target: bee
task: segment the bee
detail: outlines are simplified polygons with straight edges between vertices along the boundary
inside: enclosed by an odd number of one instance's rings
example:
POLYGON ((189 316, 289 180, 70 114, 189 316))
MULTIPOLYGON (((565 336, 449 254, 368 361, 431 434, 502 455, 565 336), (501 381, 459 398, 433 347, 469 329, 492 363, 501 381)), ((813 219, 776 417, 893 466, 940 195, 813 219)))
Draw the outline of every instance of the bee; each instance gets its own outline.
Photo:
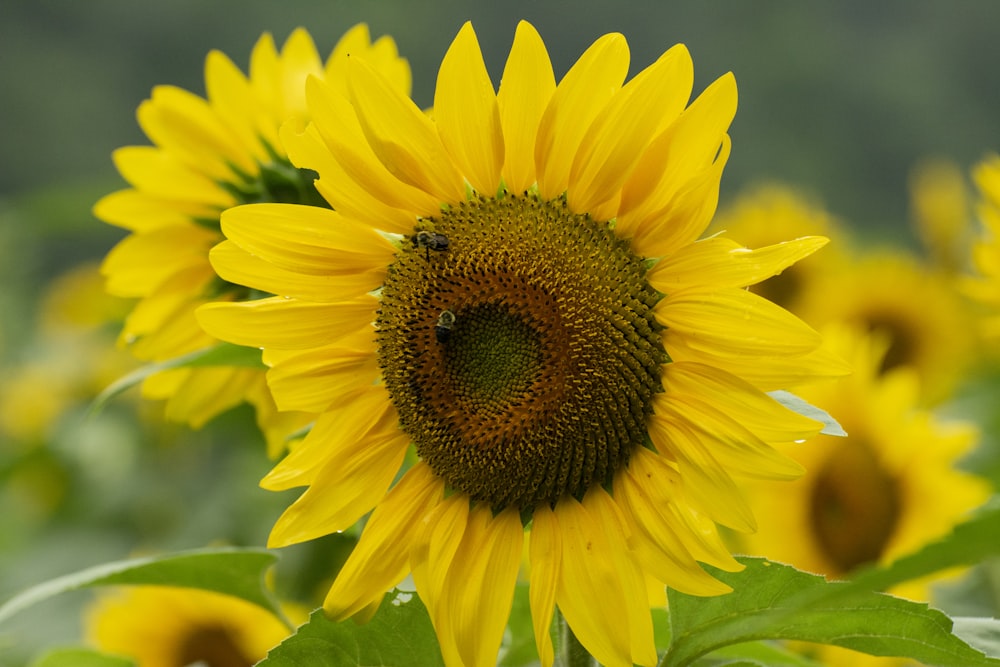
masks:
POLYGON ((440 313, 435 329, 435 335, 439 343, 445 343, 449 340, 456 317, 452 311, 445 310, 440 313))
POLYGON ((449 240, 445 235, 425 230, 419 230, 411 239, 414 248, 423 247, 425 251, 426 258, 429 262, 430 250, 441 252, 447 250, 450 244, 449 240))

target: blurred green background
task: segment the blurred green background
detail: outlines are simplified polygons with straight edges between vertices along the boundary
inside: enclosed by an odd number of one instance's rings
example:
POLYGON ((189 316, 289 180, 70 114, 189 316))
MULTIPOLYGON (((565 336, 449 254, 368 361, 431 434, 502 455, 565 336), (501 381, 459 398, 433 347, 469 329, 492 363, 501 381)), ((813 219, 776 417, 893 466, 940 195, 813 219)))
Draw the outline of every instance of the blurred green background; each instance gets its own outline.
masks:
MULTIPOLYGON (((909 241, 907 177, 914 164, 927 157, 947 157, 965 168, 1000 146, 999 3, 995 0, 853 0, 834 3, 698 1, 678 2, 458 2, 298 0, 178 0, 171 2, 4 0, 0 9, 0 378, 9 387, 14 370, 47 354, 37 330, 38 301, 50 279, 79 262, 99 260, 123 234, 93 218, 89 207, 103 194, 124 186, 109 157, 117 146, 147 143, 135 122, 135 109, 156 84, 173 84, 203 95, 203 62, 210 49, 222 50, 244 69, 259 33, 269 30, 280 45, 295 26, 307 26, 324 56, 348 26, 367 21, 374 35, 391 34, 413 67, 415 99, 423 106, 431 105, 437 65, 463 21, 473 20, 493 79, 498 80, 518 20, 531 20, 546 42, 558 78, 597 36, 619 30, 629 39, 634 74, 677 41, 687 43, 695 62, 695 93, 731 69, 740 87, 740 107, 731 130, 734 149, 722 183, 723 204, 749 184, 776 179, 803 189, 861 232, 909 241)), ((219 538, 235 544, 262 545, 270 525, 295 494, 266 493, 255 486, 269 466, 248 411, 226 416, 198 433, 136 419, 134 406, 121 400, 96 419, 85 420, 86 399, 80 398, 40 436, 45 446, 0 441, 0 488, 55 488, 50 499, 0 493, 0 603, 25 586, 93 564, 148 550, 195 548, 219 538)), ((64 638, 77 631, 79 607, 90 596, 81 594, 24 614, 0 633, 0 665, 17 665, 49 638, 36 621, 56 622, 64 638)), ((336 558, 337 544, 322 544, 294 558, 336 558)))
POLYGON ((203 94, 203 61, 209 49, 221 49, 244 67, 259 33, 270 30, 280 44, 295 26, 306 26, 325 53, 347 27, 365 20, 375 34, 392 34, 414 69, 414 96, 421 105, 431 105, 437 64, 463 21, 473 20, 493 77, 498 78, 518 19, 532 20, 547 43, 558 77, 599 34, 620 30, 630 41, 634 73, 676 42, 687 43, 695 61, 696 92, 727 70, 735 71, 741 102, 732 130, 734 148, 723 182, 723 201, 746 184, 772 177, 808 189, 838 215, 866 229, 897 231, 906 217, 908 170, 921 158, 940 155, 968 165, 996 146, 1000 132, 1000 92, 995 67, 1000 57, 1000 4, 992 0, 894 0, 821 3, 702 0, 695 2, 509 2, 292 0, 287 2, 232 0, 163 2, 8 0, 0 4, 0 119, 0 197, 5 213, 5 245, 21 244, 5 275, 34 283, 82 254, 98 256, 117 238, 115 231, 93 221, 87 209, 91 199, 120 185, 109 156, 116 146, 144 142, 133 111, 156 84, 169 83, 203 94), (11 208, 39 211, 41 218, 7 220, 11 208))

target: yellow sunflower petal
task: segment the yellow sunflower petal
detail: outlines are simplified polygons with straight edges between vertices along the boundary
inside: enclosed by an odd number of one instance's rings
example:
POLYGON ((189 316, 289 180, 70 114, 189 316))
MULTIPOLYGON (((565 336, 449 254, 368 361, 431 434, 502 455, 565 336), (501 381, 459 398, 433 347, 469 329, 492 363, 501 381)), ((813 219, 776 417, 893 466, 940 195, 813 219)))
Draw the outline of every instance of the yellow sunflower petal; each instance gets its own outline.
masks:
POLYGON ((687 188, 689 179, 716 161, 718 149, 735 114, 737 99, 735 78, 729 73, 714 82, 686 109, 682 112, 676 121, 650 143, 622 189, 622 202, 618 218, 619 227, 624 235, 629 236, 639 231, 659 211, 664 210, 677 193, 687 188))
POLYGON ((130 146, 117 149, 112 153, 116 167, 126 181, 136 188, 150 195, 183 202, 196 202, 204 206, 211 206, 221 210, 236 203, 226 191, 209 178, 190 169, 180 161, 167 153, 153 146, 130 146))
POLYGON ((348 60, 352 57, 366 57, 371 43, 369 28, 367 24, 361 23, 354 26, 344 33, 338 41, 326 62, 323 78, 327 85, 331 86, 338 94, 346 97, 348 93, 347 82, 347 72, 348 60))
POLYGON ((308 274, 281 268, 248 253, 231 241, 224 241, 213 248, 209 253, 209 258, 215 271, 223 280, 269 293, 318 302, 338 302, 357 298, 378 287, 384 278, 384 268, 351 276, 324 275, 308 274))
POLYGON ((233 166, 247 174, 257 173, 256 163, 237 138, 215 113, 207 101, 200 97, 180 88, 172 86, 157 86, 153 91, 151 98, 140 104, 137 114, 140 126, 153 143, 181 160, 191 169, 206 175, 215 180, 230 181, 234 178, 233 166))
POLYGON ((675 449, 686 445, 687 439, 673 436, 672 424, 686 424, 712 441, 710 449, 714 458, 731 474, 751 478, 787 480, 798 478, 804 472, 800 465, 763 441, 741 424, 712 405, 693 399, 675 401, 665 398, 660 400, 654 399, 654 414, 650 434, 653 444, 661 454, 673 458, 675 449))
MULTIPOLYGON (((261 371, 253 369, 226 367, 208 367, 194 369, 170 395, 160 397, 166 398, 165 415, 168 420, 188 423, 195 429, 201 428, 213 417, 243 402, 245 394, 245 386, 261 371)), ((150 392, 144 395, 152 397, 150 392)))
POLYGON ((542 667, 551 667, 554 661, 554 651, 550 631, 555 605, 557 584, 561 577, 561 557, 562 549, 556 515, 547 504, 542 504, 533 511, 531 532, 529 538, 530 581, 529 588, 529 601, 536 644, 542 667))
POLYGON ((823 425, 819 422, 788 409, 744 380, 722 369, 704 364, 685 362, 664 366, 662 379, 664 391, 659 401, 674 401, 681 406, 689 398, 714 406, 743 425, 762 439, 769 442, 790 442, 809 439, 819 433, 823 425))
POLYGON ((692 348, 751 356, 807 353, 819 347, 821 340, 819 334, 792 314, 764 298, 743 289, 706 287, 687 288, 667 295, 654 307, 654 315, 673 335, 683 337, 692 348))
POLYGON ((388 265, 393 260, 395 249, 389 241, 366 225, 349 219, 333 211, 317 207, 291 204, 251 204, 230 209, 224 212, 221 219, 223 231, 227 237, 248 252, 279 267, 298 272, 324 275, 364 274, 388 265))
POLYGON ((658 416, 649 419, 649 435, 659 451, 668 451, 675 461, 684 484, 686 495, 715 522, 740 532, 753 532, 756 528, 756 522, 747 500, 723 465, 719 463, 700 437, 680 423, 658 416))
POLYGON ((613 197, 620 189, 657 129, 678 115, 688 101, 693 83, 693 64, 686 48, 677 44, 625 85, 600 112, 587 131, 572 164, 567 191, 567 201, 571 210, 582 214, 613 197))
POLYGON ((666 585, 691 595, 714 595, 728 592, 731 588, 712 577, 698 565, 690 551, 689 541, 698 544, 692 539, 685 540, 685 525, 678 525, 677 517, 671 512, 671 507, 676 504, 679 484, 677 472, 658 462, 657 454, 637 449, 623 475, 616 479, 614 492, 616 500, 620 497, 631 532, 629 544, 644 565, 644 569, 666 585))
POLYGON ((710 284, 721 287, 744 287, 781 273, 784 269, 826 245, 828 241, 825 237, 809 236, 752 250, 748 249, 725 237, 712 237, 689 245, 662 259, 647 272, 646 278, 651 286, 664 293, 668 293, 686 286, 710 284))
POLYGON ((509 508, 494 517, 489 506, 480 505, 472 510, 462 541, 453 558, 445 585, 444 599, 438 621, 448 619, 441 647, 454 650, 445 652, 446 664, 485 665, 494 663, 501 644, 513 601, 514 589, 521 561, 523 533, 519 512, 514 508, 509 508), (454 662, 448 659, 450 654, 455 658, 454 662))
POLYGON ((621 86, 627 74, 629 62, 629 48, 622 34, 614 33, 601 37, 586 50, 559 83, 539 123, 535 153, 539 192, 544 199, 554 199, 567 190, 571 167, 581 141, 592 121, 621 86))
POLYGON ((422 518, 439 503, 444 491, 444 482, 433 473, 426 464, 418 463, 406 473, 377 506, 366 525, 360 539, 335 580, 324 601, 324 609, 334 620, 343 620, 380 601, 386 592, 404 578, 409 570, 409 551, 415 535, 422 524, 422 518))
MULTIPOLYGON (((622 580, 617 570, 610 540, 600 519, 592 516, 575 498, 569 497, 560 501, 555 508, 556 521, 562 550, 561 569, 556 601, 569 626, 588 652, 604 665, 625 667, 632 665, 630 616, 622 580)), ((645 594, 640 597, 645 604, 645 594)))
POLYGON ((241 70, 222 51, 212 50, 206 59, 205 74, 206 96, 213 109, 220 119, 239 140, 240 144, 258 161, 262 162, 270 158, 260 139, 257 128, 267 123, 255 98, 251 84, 241 70))
POLYGON ((523 193, 536 182, 534 150, 537 131, 543 113, 556 88, 553 70, 545 45, 532 25, 522 20, 518 24, 512 46, 506 62, 497 96, 503 132, 505 155, 502 176, 508 190, 514 193, 523 193))
MULTIPOLYGON (((632 237, 632 245, 636 253, 649 257, 663 257, 694 241, 702 234, 712 218, 717 207, 722 173, 731 152, 731 141, 728 135, 724 135, 714 162, 691 179, 687 187, 676 194, 665 207, 651 215, 632 237)), ((624 224, 621 232, 627 237, 627 230, 624 224)))
POLYGON ((126 319, 121 336, 121 341, 129 346, 136 358, 161 360, 170 358, 206 347, 216 342, 199 328, 193 311, 204 302, 204 298, 196 296, 204 291, 214 278, 208 267, 194 266, 174 273, 169 280, 163 283, 138 302, 126 319))
POLYGON ((192 219, 212 217, 218 215, 217 210, 194 203, 187 205, 182 202, 171 201, 155 197, 134 189, 118 190, 103 197, 95 204, 93 211, 95 216, 105 222, 136 232, 144 233, 160 227, 175 225, 190 225, 192 219))
POLYGON ((390 37, 384 36, 372 43, 368 26, 364 24, 358 24, 346 32, 337 43, 326 63, 324 77, 341 95, 347 96, 347 60, 351 57, 364 59, 376 69, 384 74, 391 85, 405 95, 409 95, 411 87, 411 71, 406 59, 399 57, 395 41, 390 37))
POLYGON ((304 28, 299 27, 292 31, 282 48, 280 59, 280 75, 279 82, 281 86, 278 99, 284 102, 283 115, 277 119, 280 123, 293 116, 304 116, 307 110, 304 86, 306 79, 310 76, 319 76, 323 71, 323 65, 312 38, 304 28))
POLYGON ((602 525, 608 538, 611 549, 610 554, 621 582, 621 592, 624 593, 630 633, 630 649, 632 662, 642 665, 655 665, 658 661, 654 643, 652 621, 649 611, 648 599, 645 593, 646 583, 643 575, 626 546, 625 520, 615 500, 600 486, 594 486, 588 491, 583 500, 583 506, 598 523, 602 525))
POLYGON ((367 140, 357 114, 349 99, 337 94, 333 89, 316 79, 310 79, 306 86, 307 96, 313 120, 312 124, 327 147, 326 151, 340 167, 327 172, 323 163, 304 163, 300 165, 315 169, 320 173, 320 182, 330 186, 331 203, 336 210, 355 211, 361 221, 374 218, 364 210, 372 201, 377 202, 374 213, 386 218, 386 213, 380 210, 386 207, 403 210, 409 213, 408 224, 411 229, 416 215, 429 216, 439 213, 441 201, 436 195, 401 181, 380 159, 367 140), (340 171, 351 181, 341 186, 335 180, 341 177, 340 171))
POLYGON ((379 373, 379 369, 373 343, 370 349, 356 349, 331 347, 317 348, 280 356, 271 350, 265 351, 265 360, 275 364, 268 373, 268 381, 280 410, 295 410, 318 413, 328 410, 345 396, 361 387, 374 383, 379 373))
POLYGON ((376 505, 388 489, 403 463, 409 439, 392 421, 387 424, 379 424, 361 438, 331 451, 322 468, 315 477, 309 487, 276 521, 268 540, 268 547, 282 547, 348 529, 376 505))
POLYGON ((665 346, 674 361, 691 361, 728 369, 731 373, 748 381, 763 391, 777 390, 814 381, 819 378, 841 377, 850 373, 851 367, 841 358, 824 347, 801 355, 775 354, 764 356, 750 356, 728 353, 721 350, 708 351, 685 337, 666 330, 663 337, 665 346))
POLYGON ((365 295, 356 299, 332 304, 299 301, 282 297, 275 297, 236 303, 212 303, 202 306, 197 313, 199 324, 207 331, 218 338, 241 345, 285 349, 302 349, 333 344, 343 337, 371 324, 378 306, 378 300, 374 296, 365 295))
MULTIPOLYGON (((630 478, 624 488, 623 497, 638 511, 626 513, 626 517, 641 519, 650 535, 656 536, 662 531, 670 535, 675 535, 684 549, 696 561, 708 564, 726 571, 739 571, 744 567, 733 558, 727 545, 723 542, 715 523, 692 507, 686 500, 686 489, 675 467, 667 458, 646 449, 637 452, 635 468, 629 473, 630 478)), ((713 595, 724 591, 730 588, 713 578, 706 579, 699 575, 700 583, 705 594, 713 595)), ((649 543, 663 548, 670 540, 661 544, 658 538, 649 543)))
POLYGON ((394 90, 386 79, 363 61, 352 60, 349 69, 349 90, 365 135, 375 153, 388 170, 401 181, 432 194, 442 203, 457 204, 465 199, 464 181, 441 142, 433 122, 407 97, 394 90))
MULTIPOLYGON (((411 233, 415 219, 414 212, 393 207, 377 196, 377 191, 360 182, 337 161, 333 158, 316 125, 312 124, 300 129, 294 121, 283 125, 280 135, 291 161, 297 166, 314 170, 321 176, 313 182, 318 192, 344 216, 370 224, 374 228, 400 234, 411 233)), ((387 177, 393 179, 373 156, 370 165, 377 165, 387 177)))
POLYGON ((387 412, 397 419, 384 385, 371 385, 362 388, 356 392, 347 396, 333 409, 320 415, 306 437, 289 452, 260 482, 262 488, 275 491, 311 484, 332 453, 364 439, 375 426, 385 420, 387 412))
POLYGON ((450 496, 438 504, 425 515, 411 543, 410 557, 413 579, 417 590, 428 611, 437 632, 442 637, 444 629, 438 614, 447 613, 447 603, 441 604, 449 569, 466 529, 470 510, 468 496, 458 493, 450 496))
POLYGON ((441 142, 467 180, 476 191, 491 197, 498 188, 504 156, 504 141, 496 95, 484 62, 477 38, 470 22, 465 22, 446 53, 439 70, 434 99, 434 116, 441 142))
POLYGON ((106 289, 112 294, 125 297, 139 297, 147 295, 172 276, 189 268, 204 267, 207 252, 219 239, 218 234, 211 230, 189 224, 188 225, 164 227, 142 234, 133 234, 121 240, 107 255, 102 264, 101 271, 107 277, 106 289))
POLYGON ((278 52, 272 36, 268 33, 264 33, 255 44, 250 56, 249 79, 254 97, 265 110, 266 122, 262 122, 257 128, 263 139, 272 146, 277 146, 277 123, 285 122, 287 115, 280 97, 282 88, 281 79, 282 74, 278 52))

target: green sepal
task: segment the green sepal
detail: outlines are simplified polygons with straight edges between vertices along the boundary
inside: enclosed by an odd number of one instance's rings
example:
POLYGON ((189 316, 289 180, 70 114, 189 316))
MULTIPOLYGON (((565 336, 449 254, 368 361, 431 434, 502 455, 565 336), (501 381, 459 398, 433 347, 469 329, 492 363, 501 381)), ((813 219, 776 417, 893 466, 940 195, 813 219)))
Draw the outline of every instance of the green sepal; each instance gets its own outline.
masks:
POLYGON ((260 349, 226 343, 219 344, 164 361, 145 365, 129 373, 115 381, 101 392, 93 401, 87 413, 92 416, 100 412, 110 400, 127 390, 139 384, 156 373, 183 368, 225 366, 267 369, 261 359, 260 349))
POLYGON ((824 425, 820 433, 832 436, 844 437, 848 435, 841 425, 827 412, 809 403, 796 395, 784 390, 768 391, 768 395, 786 408, 801 415, 819 422, 824 425))

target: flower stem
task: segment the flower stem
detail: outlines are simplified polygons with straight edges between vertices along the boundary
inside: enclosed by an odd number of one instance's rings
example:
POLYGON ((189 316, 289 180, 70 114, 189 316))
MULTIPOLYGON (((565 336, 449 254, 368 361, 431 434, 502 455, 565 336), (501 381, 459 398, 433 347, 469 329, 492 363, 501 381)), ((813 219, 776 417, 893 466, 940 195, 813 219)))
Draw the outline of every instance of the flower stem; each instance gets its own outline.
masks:
POLYGON ((558 651, 555 662, 559 667, 597 667, 597 663, 576 637, 557 608, 556 613, 557 617, 558 651))

